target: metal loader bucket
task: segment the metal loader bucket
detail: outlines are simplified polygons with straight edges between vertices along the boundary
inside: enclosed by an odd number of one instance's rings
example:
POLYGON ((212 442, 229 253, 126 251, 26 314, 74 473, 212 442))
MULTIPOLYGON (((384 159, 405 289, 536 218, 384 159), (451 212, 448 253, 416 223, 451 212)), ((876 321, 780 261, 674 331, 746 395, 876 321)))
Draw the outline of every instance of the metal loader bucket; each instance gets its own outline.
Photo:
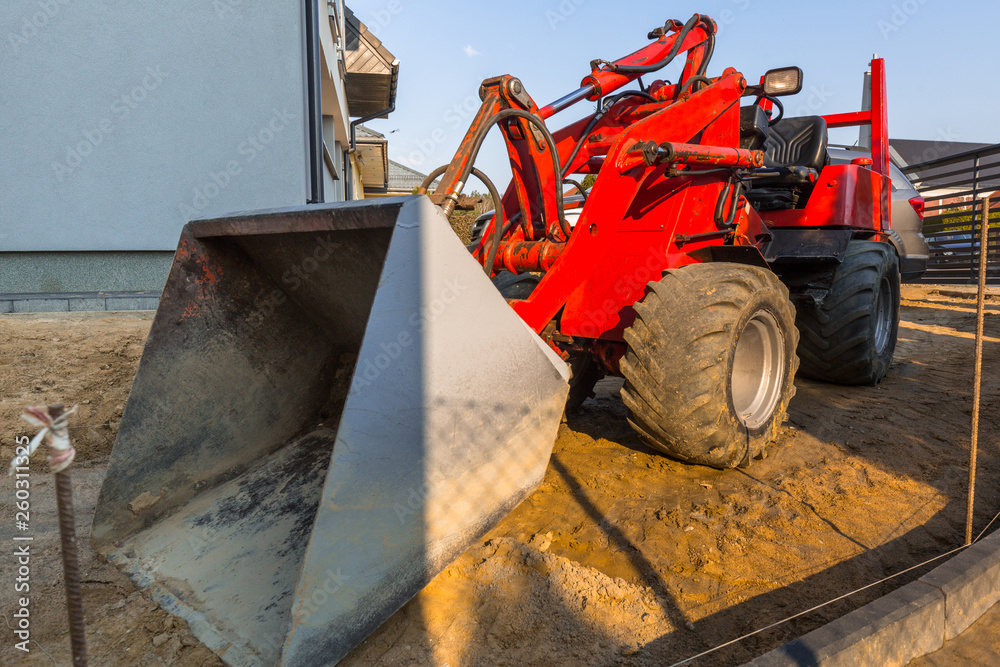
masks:
POLYGON ((405 197, 245 215, 194 223, 185 227, 119 430, 91 531, 94 547, 150 591, 162 608, 186 619, 197 636, 231 665, 334 664, 540 484, 548 461, 568 389, 566 365, 513 313, 427 197, 405 197))

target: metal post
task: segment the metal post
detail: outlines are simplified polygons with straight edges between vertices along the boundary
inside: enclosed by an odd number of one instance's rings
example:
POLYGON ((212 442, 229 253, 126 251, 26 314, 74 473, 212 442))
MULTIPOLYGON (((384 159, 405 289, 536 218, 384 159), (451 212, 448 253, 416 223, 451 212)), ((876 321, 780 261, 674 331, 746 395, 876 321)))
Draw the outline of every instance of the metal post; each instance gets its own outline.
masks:
MULTIPOLYGON (((70 473, 68 466, 65 470, 55 473, 56 494, 64 571, 64 583, 66 594, 72 654, 74 667, 85 667, 88 663, 86 647, 85 624, 78 563, 77 542, 75 532, 75 520, 70 473)), ((49 414, 55 420, 64 413, 64 405, 49 406, 49 414)))
MULTIPOLYGON (((972 236, 975 236, 977 217, 978 212, 975 203, 979 197, 980 158, 978 152, 973 161, 972 198, 972 236)), ((975 254, 970 247, 970 280, 975 279, 975 254)))
POLYGON ((972 543, 974 505, 979 425, 984 325, 985 297, 988 252, 987 251, 989 223, 990 199, 987 195, 983 200, 979 255, 979 278, 975 356, 974 385, 971 440, 965 542, 966 546, 972 543))

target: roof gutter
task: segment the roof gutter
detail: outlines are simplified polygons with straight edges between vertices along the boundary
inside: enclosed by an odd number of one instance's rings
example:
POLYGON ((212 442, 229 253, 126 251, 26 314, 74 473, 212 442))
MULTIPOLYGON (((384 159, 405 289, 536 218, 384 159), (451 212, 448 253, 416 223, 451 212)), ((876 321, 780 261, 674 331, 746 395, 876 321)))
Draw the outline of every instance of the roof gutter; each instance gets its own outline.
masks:
POLYGON ((387 115, 395 111, 396 99, 398 82, 399 66, 400 61, 397 59, 391 65, 392 69, 389 106, 387 108, 356 120, 352 121, 350 125, 350 146, 347 154, 353 154, 357 151, 356 142, 356 127, 361 124, 387 115))

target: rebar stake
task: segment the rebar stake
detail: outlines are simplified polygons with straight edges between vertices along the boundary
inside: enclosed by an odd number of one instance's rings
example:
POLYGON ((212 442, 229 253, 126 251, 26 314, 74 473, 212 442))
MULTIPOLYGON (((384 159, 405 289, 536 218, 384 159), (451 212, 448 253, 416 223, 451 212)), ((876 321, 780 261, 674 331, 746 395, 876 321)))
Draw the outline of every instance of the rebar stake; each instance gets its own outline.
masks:
MULTIPOLYGON (((85 623, 79 572, 77 544, 75 532, 75 515, 72 497, 72 488, 69 467, 55 474, 56 496, 59 520, 64 575, 73 662, 74 667, 86 667, 88 663, 86 646, 85 623)), ((64 413, 64 405, 49 406, 49 414, 55 420, 64 413)))
POLYGON ((983 198, 983 203, 979 255, 979 277, 974 381, 971 439, 965 543, 968 547, 972 542, 978 441, 983 349, 986 280, 987 273, 989 217, 991 201, 988 196, 983 198))

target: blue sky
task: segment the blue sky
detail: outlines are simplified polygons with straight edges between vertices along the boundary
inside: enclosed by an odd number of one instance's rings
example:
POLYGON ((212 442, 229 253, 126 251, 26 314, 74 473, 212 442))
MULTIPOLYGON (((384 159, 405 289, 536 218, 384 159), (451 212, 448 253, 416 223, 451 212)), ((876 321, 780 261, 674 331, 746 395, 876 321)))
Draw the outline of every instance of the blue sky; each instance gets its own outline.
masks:
MULTIPOLYGON (((593 58, 615 60, 647 44, 646 33, 669 18, 685 20, 696 12, 707 14, 719 22, 720 32, 709 75, 715 76, 731 65, 753 80, 771 68, 798 64, 805 72, 804 92, 785 101, 790 116, 859 110, 863 75, 874 52, 887 60, 890 135, 895 138, 1000 143, 1000 127, 991 108, 996 102, 994 27, 1000 22, 1000 3, 930 0, 787 2, 756 0, 700 0, 696 2, 565 0, 508 0, 494 3, 402 0, 353 0, 347 4, 401 61, 397 109, 388 120, 370 122, 372 128, 388 135, 390 157, 425 173, 450 160, 479 105, 477 90, 482 79, 502 74, 518 76, 540 107, 578 88, 593 58)), ((503 189, 511 175, 498 130, 493 130, 477 165, 503 189)), ((550 119, 550 128, 560 127, 594 110, 591 103, 583 103, 550 119)), ((857 130, 840 130, 833 140, 853 144, 857 130)), ((676 81, 676 65, 660 76, 676 81)))

